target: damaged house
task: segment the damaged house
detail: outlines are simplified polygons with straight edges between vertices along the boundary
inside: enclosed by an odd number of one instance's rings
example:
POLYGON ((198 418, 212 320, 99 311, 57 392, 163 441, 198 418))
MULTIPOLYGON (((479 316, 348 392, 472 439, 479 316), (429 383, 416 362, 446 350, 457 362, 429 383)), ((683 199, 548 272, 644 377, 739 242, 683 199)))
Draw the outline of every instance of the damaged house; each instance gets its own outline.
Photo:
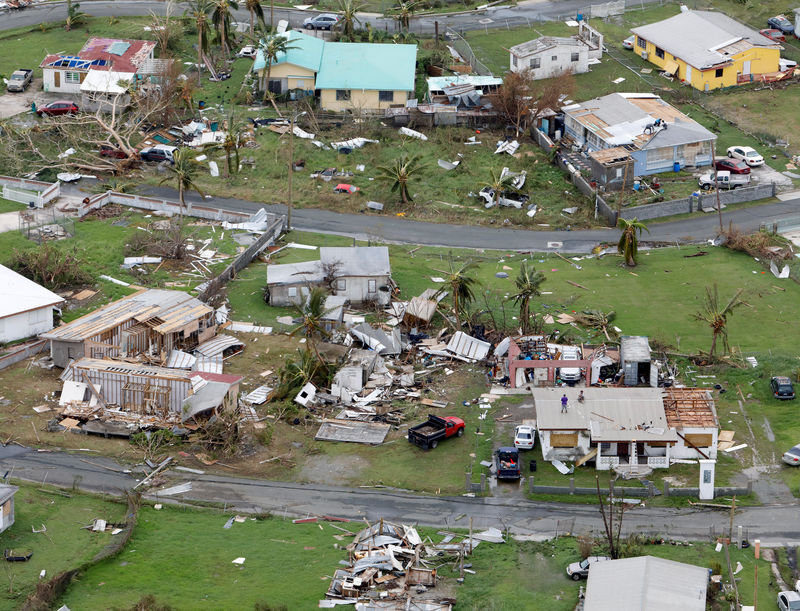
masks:
POLYGON ((544 36, 514 46, 509 49, 510 59, 510 72, 527 72, 536 80, 554 77, 564 73, 578 74, 588 72, 590 65, 598 63, 603 54, 603 35, 581 20, 578 34, 570 37, 560 37, 544 36))
POLYGON ((432 104, 452 105, 456 107, 470 108, 475 107, 482 107, 490 103, 490 96, 497 94, 503 83, 502 79, 494 76, 470 75, 457 74, 452 76, 432 77, 427 77, 427 100, 432 104))
POLYGON ((172 349, 191 350, 216 334, 216 325, 213 309, 185 292, 159 289, 143 289, 133 294, 108 304, 71 322, 39 335, 43 339, 49 340, 51 357, 56 366, 64 368, 73 360, 84 358, 102 359, 111 357, 132 359, 140 357, 159 364, 164 363, 172 349))
POLYGON ((299 263, 267 265, 267 285, 269 304, 273 306, 287 306, 296 305, 308 295, 311 287, 321 287, 331 292, 334 296, 346 298, 351 304, 375 303, 384 306, 389 303, 394 286, 391 276, 388 247, 320 247, 320 260, 299 263))
MULTIPOLYGON (((643 176, 688 167, 701 167, 711 164, 713 147, 717 136, 656 95, 647 93, 613 93, 592 100, 563 107, 565 132, 564 137, 582 150, 588 153, 615 148, 614 154, 597 162, 603 167, 603 160, 614 165, 615 178, 623 181, 625 174, 625 164, 628 157, 633 160, 628 176, 643 176)), ((601 177, 607 172, 603 168, 601 177)), ((607 176, 603 181, 610 182, 607 176)))

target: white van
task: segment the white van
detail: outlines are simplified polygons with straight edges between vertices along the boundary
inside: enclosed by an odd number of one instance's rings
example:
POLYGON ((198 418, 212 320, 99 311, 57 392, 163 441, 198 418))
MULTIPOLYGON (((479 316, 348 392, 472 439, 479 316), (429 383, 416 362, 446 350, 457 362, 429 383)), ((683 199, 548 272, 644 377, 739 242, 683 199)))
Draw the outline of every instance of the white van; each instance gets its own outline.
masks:
MULTIPOLYGON (((564 367, 559 369, 559 376, 561 380, 571 386, 580 381, 582 376, 581 369, 578 367, 564 367)), ((581 360, 581 356, 577 347, 571 346, 567 346, 562 349, 561 360, 581 360)))

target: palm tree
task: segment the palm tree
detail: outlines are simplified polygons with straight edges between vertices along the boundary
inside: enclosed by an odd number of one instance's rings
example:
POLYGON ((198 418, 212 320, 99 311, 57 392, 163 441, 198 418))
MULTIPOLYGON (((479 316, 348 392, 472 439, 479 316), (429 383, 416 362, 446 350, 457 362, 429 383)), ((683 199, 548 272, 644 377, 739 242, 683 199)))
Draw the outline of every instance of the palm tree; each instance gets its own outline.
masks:
POLYGON ((438 292, 440 293, 447 289, 451 290, 454 311, 456 319, 456 328, 461 329, 461 313, 466 311, 469 305, 474 299, 474 294, 473 289, 478 283, 476 279, 468 274, 476 269, 476 265, 473 261, 468 261, 459 267, 455 266, 451 257, 449 263, 449 270, 435 270, 446 275, 444 283, 438 292))
POLYGON ((220 150, 224 151, 226 158, 227 178, 238 172, 240 162, 239 153, 243 139, 244 123, 236 119, 234 113, 231 112, 225 122, 224 129, 225 136, 221 142, 211 144, 204 148, 204 150, 220 150))
POLYGON ((231 11, 239 8, 236 0, 212 0, 213 10, 211 16, 213 25, 216 32, 216 40, 221 45, 223 54, 226 58, 229 55, 232 41, 231 25, 232 15, 231 11))
POLYGON ((262 76, 261 82, 261 86, 264 92, 264 100, 271 99, 273 106, 280 117, 280 113, 269 90, 269 85, 272 65, 276 63, 280 54, 284 54, 296 47, 289 44, 289 39, 283 35, 272 34, 264 25, 260 29, 257 40, 254 41, 264 56, 266 63, 266 69, 262 76))
POLYGON ((209 50, 209 44, 211 32, 211 26, 209 20, 210 14, 213 8, 213 4, 212 0, 191 0, 189 7, 185 14, 194 20, 197 33, 198 71, 198 82, 200 81, 201 73, 201 67, 204 62, 204 56, 209 50))
POLYGON ((727 318, 735 308, 745 303, 739 298, 744 290, 740 288, 727 303, 724 307, 720 307, 717 284, 713 284, 713 289, 707 286, 703 309, 693 315, 693 319, 706 323, 710 326, 712 333, 712 339, 709 354, 709 360, 713 360, 716 347, 717 340, 721 335, 723 342, 723 346, 726 352, 729 350, 727 330, 727 318))
POLYGON ((401 28, 406 30, 409 28, 410 20, 414 13, 417 6, 417 2, 412 0, 410 1, 403 1, 401 0, 394 9, 396 13, 396 19, 400 22, 401 28))
POLYGON ((85 22, 88 15, 80 11, 80 4, 71 0, 67 0, 67 14, 64 26, 66 31, 70 31, 73 26, 79 25, 85 22))
POLYGON ((598 310, 588 310, 575 316, 575 319, 578 324, 601 331, 605 336, 608 341, 611 341, 611 335, 617 336, 616 331, 612 330, 612 333, 609 333, 609 328, 611 324, 615 319, 616 315, 614 311, 605 312, 598 310))
POLYGON ((264 22, 264 14, 263 9, 259 0, 244 0, 244 4, 250 15, 250 37, 254 37, 254 22, 256 18, 263 24, 264 22))
POLYGON ((415 44, 418 40, 417 36, 414 33, 406 31, 402 31, 392 35, 392 41, 396 44, 415 44))
POLYGON ((325 309, 325 304, 327 297, 327 293, 321 287, 312 287, 306 299, 296 307, 297 312, 300 316, 300 321, 299 326, 292 331, 289 335, 303 334, 320 363, 324 364, 324 361, 318 351, 316 344, 317 339, 328 336, 328 332, 324 327, 323 322, 323 318, 329 311, 325 309))
POLYGON ((352 41, 354 37, 355 25, 361 23, 356 14, 365 8, 366 4, 359 3, 355 0, 339 0, 339 6, 340 18, 336 26, 341 29, 342 37, 348 41, 352 41))
POLYGON ((620 218, 618 222, 618 226, 622 231, 618 244, 618 253, 624 256, 626 265, 632 267, 636 267, 636 258, 638 254, 638 237, 644 229, 649 233, 647 226, 636 218, 631 219, 631 220, 620 218))
POLYGON ((522 327, 522 333, 527 334, 529 327, 530 312, 529 308, 531 298, 541 295, 540 286, 547 279, 542 272, 538 271, 533 267, 528 268, 524 261, 521 266, 515 282, 517 293, 511 297, 520 307, 520 319, 522 327))
POLYGON ((515 176, 509 173, 504 175, 502 172, 500 174, 496 173, 494 169, 490 169, 490 180, 486 182, 482 182, 481 185, 493 189, 494 193, 494 205, 499 205, 500 198, 503 192, 508 191, 517 191, 514 185, 515 176))
POLYGON ((392 165, 377 167, 378 179, 391 184, 391 193, 399 190, 402 204, 406 204, 413 200, 408 190, 408 180, 415 174, 422 170, 419 156, 408 157, 405 153, 396 159, 392 165))
POLYGON ((174 163, 166 166, 170 175, 161 180, 160 185, 175 180, 178 189, 180 206, 180 216, 181 224, 183 221, 183 214, 185 206, 185 199, 184 195, 186 190, 193 190, 204 196, 200 188, 196 185, 195 181, 200 165, 194 158, 196 152, 188 147, 184 147, 176 150, 173 154, 174 163))

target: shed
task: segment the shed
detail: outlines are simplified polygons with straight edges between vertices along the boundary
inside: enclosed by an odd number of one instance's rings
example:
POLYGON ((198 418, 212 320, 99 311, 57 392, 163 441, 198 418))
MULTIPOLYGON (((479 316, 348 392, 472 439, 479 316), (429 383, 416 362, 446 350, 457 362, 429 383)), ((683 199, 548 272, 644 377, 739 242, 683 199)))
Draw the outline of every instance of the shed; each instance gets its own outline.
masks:
POLYGON ((51 330, 53 326, 53 308, 63 302, 63 298, 23 276, 0 264, 0 344, 33 336, 51 330))
POLYGON ((15 519, 14 496, 19 489, 16 485, 0 484, 0 534, 14 524, 15 519))
POLYGON ((606 191, 618 191, 623 189, 623 185, 631 185, 634 179, 633 160, 630 154, 632 147, 626 145, 590 152, 592 178, 599 185, 603 186, 606 191))
POLYGON ((620 365, 624 375, 624 385, 629 386, 648 385, 652 387, 657 386, 658 378, 658 371, 656 367, 651 367, 651 351, 647 336, 621 336, 620 341, 620 365))
POLYGON ((709 572, 707 568, 650 556, 635 557, 594 563, 589 573, 584 604, 584 611, 701 611, 705 611, 709 572))

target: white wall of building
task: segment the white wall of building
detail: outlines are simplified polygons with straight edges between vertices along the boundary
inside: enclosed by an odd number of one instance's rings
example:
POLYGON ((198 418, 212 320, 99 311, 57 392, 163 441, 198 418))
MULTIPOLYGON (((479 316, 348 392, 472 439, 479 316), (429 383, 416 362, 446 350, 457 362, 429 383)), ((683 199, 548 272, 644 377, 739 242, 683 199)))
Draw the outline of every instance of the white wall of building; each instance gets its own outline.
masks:
POLYGON ((84 73, 58 68, 43 68, 43 87, 44 91, 49 92, 80 93, 80 75, 77 81, 67 81, 67 73, 75 74, 79 75, 84 73), (59 87, 55 83, 55 73, 59 73, 59 87))
POLYGON ((53 328, 53 306, 48 306, 36 309, 10 316, 0 318, 0 343, 5 343, 34 336, 48 331, 53 328))
POLYGON ((534 80, 549 78, 556 76, 566 71, 570 71, 574 74, 589 72, 589 48, 583 44, 578 45, 563 45, 540 51, 525 57, 516 57, 511 54, 510 65, 510 70, 514 72, 530 71, 534 80))

